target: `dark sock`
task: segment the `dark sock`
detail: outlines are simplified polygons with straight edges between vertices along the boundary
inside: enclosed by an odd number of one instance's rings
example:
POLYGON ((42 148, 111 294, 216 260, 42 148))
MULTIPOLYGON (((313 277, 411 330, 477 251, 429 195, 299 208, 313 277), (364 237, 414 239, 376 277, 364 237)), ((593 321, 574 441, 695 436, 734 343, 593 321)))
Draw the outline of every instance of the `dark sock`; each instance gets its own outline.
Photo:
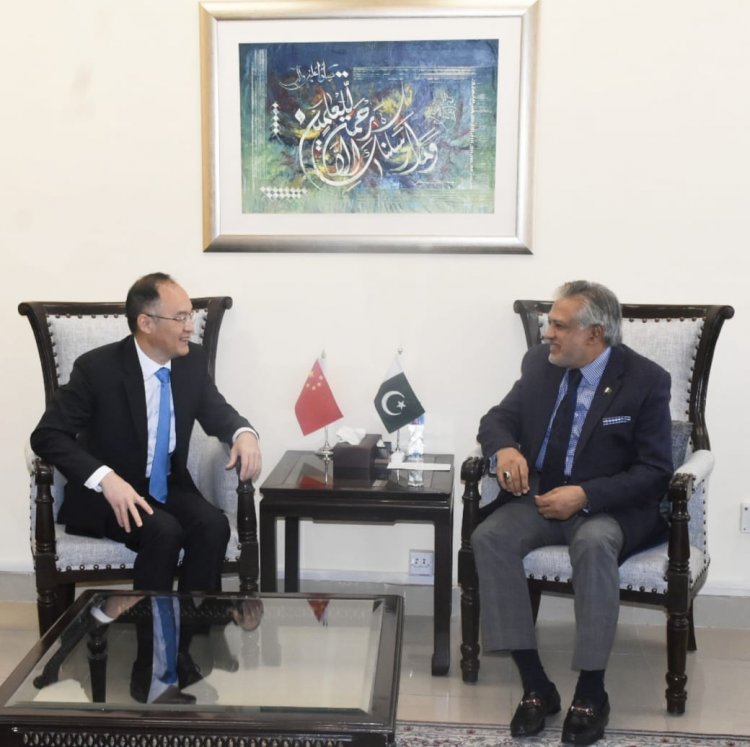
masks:
POLYGON ((591 703, 595 706, 600 706, 604 701, 605 697, 604 680, 605 670, 581 670, 577 684, 574 697, 583 699, 591 703))
POLYGON ((537 649, 524 649, 522 650, 515 650, 511 652, 512 657, 519 671, 521 678, 524 692, 535 691, 544 694, 549 693, 553 686, 546 674, 541 662, 537 649))

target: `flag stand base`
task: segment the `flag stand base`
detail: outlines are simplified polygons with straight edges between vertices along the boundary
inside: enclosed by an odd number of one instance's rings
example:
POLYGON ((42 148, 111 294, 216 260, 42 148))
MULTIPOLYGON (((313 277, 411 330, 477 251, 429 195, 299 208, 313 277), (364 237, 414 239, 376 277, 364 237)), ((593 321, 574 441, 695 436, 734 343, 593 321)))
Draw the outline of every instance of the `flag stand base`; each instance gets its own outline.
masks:
POLYGON ((333 456, 333 450, 329 442, 328 437, 328 426, 325 426, 324 434, 325 432, 324 442, 323 446, 316 452, 316 455, 322 458, 326 462, 331 461, 333 456))

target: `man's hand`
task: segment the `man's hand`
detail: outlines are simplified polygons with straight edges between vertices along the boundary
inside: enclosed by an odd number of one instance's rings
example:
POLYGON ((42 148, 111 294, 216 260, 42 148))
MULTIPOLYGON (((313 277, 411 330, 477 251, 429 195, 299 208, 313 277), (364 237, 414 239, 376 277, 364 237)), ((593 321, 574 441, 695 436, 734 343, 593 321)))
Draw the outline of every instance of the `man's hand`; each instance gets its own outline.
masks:
POLYGON ((257 439, 254 434, 248 431, 244 431, 236 439, 230 451, 229 460, 226 466, 227 470, 235 468, 239 461, 240 466, 239 475, 240 480, 245 481, 250 479, 256 480, 260 474, 262 465, 261 451, 257 439))
POLYGON ((233 606, 230 613, 234 622, 239 625, 242 629, 249 632, 257 629, 261 622, 263 617, 264 611, 263 601, 259 599, 242 599, 233 606))
POLYGON ((567 485, 555 488, 541 495, 535 496, 535 502, 540 515, 547 519, 566 520, 577 513, 587 505, 587 498, 585 492, 579 485, 567 485))
POLYGON ((525 458, 520 451, 512 447, 508 447, 499 450, 496 454, 497 466, 497 478, 502 488, 518 496, 529 493, 528 474, 528 465, 525 458))
POLYGON ((104 496, 111 506, 115 514, 118 525, 128 533, 130 532, 130 517, 138 528, 142 526, 142 520, 138 510, 139 506, 148 514, 153 514, 153 510, 146 500, 135 491, 131 485, 114 472, 109 472, 101 481, 100 486, 104 496))

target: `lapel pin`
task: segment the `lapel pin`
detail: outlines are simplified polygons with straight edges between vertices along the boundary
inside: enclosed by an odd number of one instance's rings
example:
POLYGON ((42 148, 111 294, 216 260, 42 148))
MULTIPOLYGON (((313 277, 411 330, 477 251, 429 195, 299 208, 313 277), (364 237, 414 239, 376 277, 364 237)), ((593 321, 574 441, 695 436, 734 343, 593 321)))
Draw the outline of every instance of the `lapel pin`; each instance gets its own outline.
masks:
POLYGON ((608 386, 604 388, 603 394, 605 395, 609 395, 612 391, 611 387, 608 386))

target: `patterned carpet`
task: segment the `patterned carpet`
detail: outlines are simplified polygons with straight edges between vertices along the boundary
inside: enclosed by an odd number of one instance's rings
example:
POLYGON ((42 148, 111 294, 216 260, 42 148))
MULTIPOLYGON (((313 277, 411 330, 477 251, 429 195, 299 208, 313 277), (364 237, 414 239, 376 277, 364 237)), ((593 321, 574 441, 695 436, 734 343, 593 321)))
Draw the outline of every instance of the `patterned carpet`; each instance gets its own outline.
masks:
MULTIPOLYGON (((396 747, 501 747, 505 746, 526 747, 560 747, 560 729, 549 728, 537 737, 518 739, 511 738, 508 726, 494 726, 404 722, 398 722, 396 733, 396 747)), ((607 731, 604 738, 596 743, 596 747, 664 747, 669 745, 676 747, 750 747, 750 736, 707 735, 637 731, 630 732, 615 729, 607 731)))

